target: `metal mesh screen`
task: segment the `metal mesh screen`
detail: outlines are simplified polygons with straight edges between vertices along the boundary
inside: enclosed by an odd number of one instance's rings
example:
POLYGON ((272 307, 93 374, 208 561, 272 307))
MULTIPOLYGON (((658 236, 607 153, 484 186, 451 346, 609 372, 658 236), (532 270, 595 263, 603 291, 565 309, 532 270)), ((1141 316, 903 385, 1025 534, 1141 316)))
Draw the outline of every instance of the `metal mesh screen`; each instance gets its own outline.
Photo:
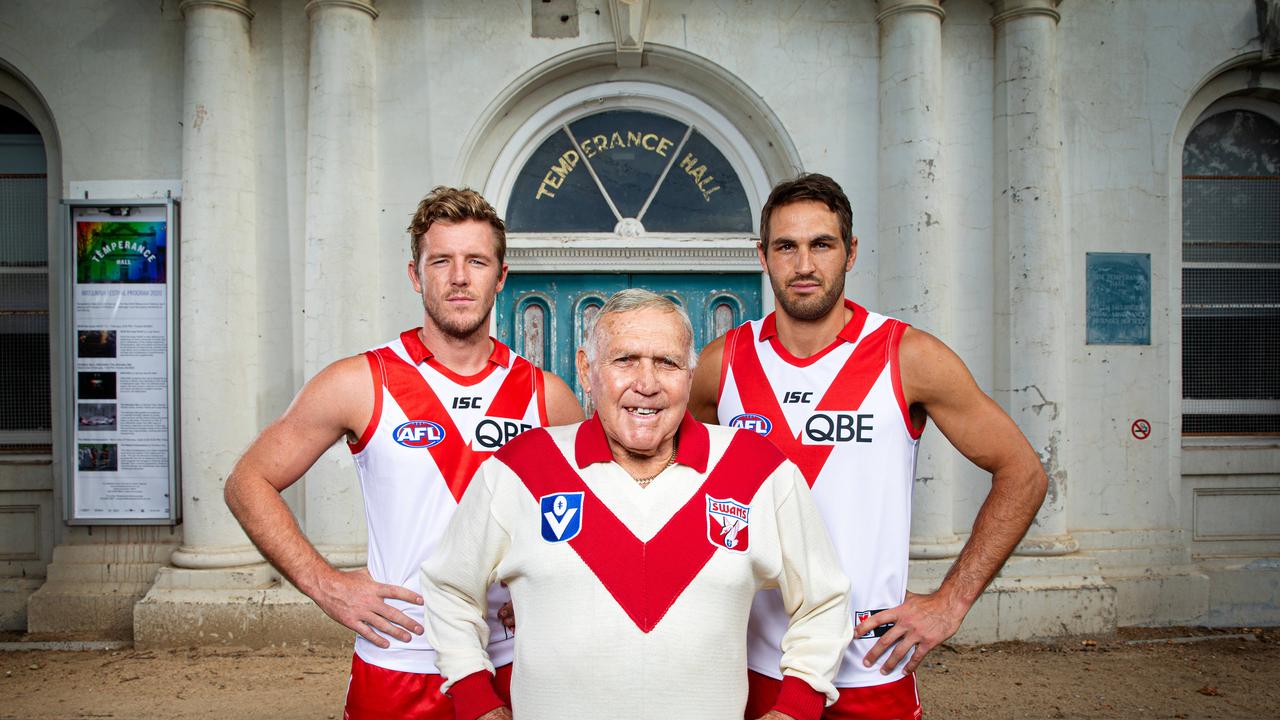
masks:
POLYGON ((1280 176, 1186 176, 1183 187, 1183 432, 1189 434, 1280 434, 1280 176))
POLYGON ((51 427, 50 390, 46 180, 44 175, 0 175, 0 359, 0 448, 30 445, 30 437, 22 431, 48 431, 51 427))

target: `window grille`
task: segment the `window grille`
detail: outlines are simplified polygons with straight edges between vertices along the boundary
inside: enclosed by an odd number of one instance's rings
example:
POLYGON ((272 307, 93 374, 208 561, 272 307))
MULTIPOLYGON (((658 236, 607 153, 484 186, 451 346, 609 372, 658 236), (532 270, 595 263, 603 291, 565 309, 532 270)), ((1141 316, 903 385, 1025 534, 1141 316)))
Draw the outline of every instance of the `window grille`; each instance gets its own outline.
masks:
POLYGON ((51 427, 46 199, 46 177, 42 174, 0 174, 0 355, 4 360, 0 365, 0 450, 17 451, 46 448, 47 434, 51 427))
POLYGON ((1188 139, 1184 153, 1183 209, 1183 434, 1280 434, 1280 126, 1258 113, 1238 109, 1214 115, 1197 126, 1188 139))

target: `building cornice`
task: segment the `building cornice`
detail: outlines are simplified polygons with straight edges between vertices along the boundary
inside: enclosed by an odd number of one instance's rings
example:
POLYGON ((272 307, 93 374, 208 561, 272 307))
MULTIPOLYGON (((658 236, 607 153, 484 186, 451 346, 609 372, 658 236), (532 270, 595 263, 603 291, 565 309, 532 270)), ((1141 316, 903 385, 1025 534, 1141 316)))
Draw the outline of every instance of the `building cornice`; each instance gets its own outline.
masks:
POLYGON ((1005 22, 1022 17, 1041 15, 1052 18, 1055 23, 1059 22, 1061 17, 1056 8, 1060 5, 1061 0, 990 0, 993 10, 992 25, 997 27, 1005 22))
POLYGON ((189 10, 200 7, 219 8, 237 12, 252 20, 254 13, 249 5, 249 0, 183 0, 179 5, 179 11, 185 16, 189 10))
POLYGON ((725 235, 702 236, 692 240, 687 236, 660 234, 631 239, 622 239, 612 235, 579 236, 523 235, 509 236, 506 261, 512 270, 518 272, 615 272, 622 266, 633 272, 687 272, 691 267, 706 272, 760 272, 754 237, 725 235))

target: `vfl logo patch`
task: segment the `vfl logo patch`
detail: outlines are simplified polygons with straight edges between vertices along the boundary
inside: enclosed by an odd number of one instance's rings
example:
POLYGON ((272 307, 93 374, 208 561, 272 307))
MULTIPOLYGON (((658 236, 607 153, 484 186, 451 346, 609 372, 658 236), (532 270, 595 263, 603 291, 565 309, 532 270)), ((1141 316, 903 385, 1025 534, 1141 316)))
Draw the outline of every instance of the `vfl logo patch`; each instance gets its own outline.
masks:
POLYGON ((567 492, 543 496, 540 500, 541 524, 541 535, 545 541, 553 543, 566 542, 577 536, 581 532, 583 492, 567 492))
MULTIPOLYGON (((894 623, 888 623, 877 626, 867 633, 856 637, 855 639, 873 639, 883 636, 890 629, 894 627, 894 623)), ((872 615, 883 611, 883 609, 878 609, 874 610, 855 610, 854 626, 856 626, 872 615)))
POLYGON ((441 442, 445 436, 445 432, 442 426, 434 422, 425 420, 411 420, 400 425, 393 430, 393 438, 400 445, 412 448, 429 448, 441 442))
POLYGON ((731 419, 729 424, 731 427, 745 429, 753 431, 763 437, 768 435, 772 428, 772 423, 768 418, 758 414, 748 413, 738 415, 731 419))
POLYGON ((750 507, 731 499, 718 499, 706 494, 708 538, 713 545, 733 551, 743 553, 747 552, 749 545, 748 525, 750 507))

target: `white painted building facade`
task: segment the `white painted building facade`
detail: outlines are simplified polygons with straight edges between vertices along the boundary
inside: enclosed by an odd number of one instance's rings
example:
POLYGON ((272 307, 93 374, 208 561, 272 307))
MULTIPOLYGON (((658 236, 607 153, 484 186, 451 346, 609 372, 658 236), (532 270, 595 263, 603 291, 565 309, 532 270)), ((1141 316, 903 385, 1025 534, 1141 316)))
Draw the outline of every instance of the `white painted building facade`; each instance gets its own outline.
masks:
MULTIPOLYGON (((1280 81, 1261 10, 1250 0, 834 0, 827 2, 260 0, 44 2, 13 0, 0 9, 0 105, 16 116, 0 132, 0 179, 44 175, 50 385, 44 419, 23 399, 0 412, 0 621, 5 629, 134 637, 141 644, 262 643, 346 637, 261 560, 222 503, 222 481, 250 440, 319 368, 418 324, 422 311, 404 276, 411 211, 434 184, 480 188, 510 219, 568 182, 537 154, 563 129, 580 156, 590 151, 571 130, 607 117, 676 123, 720 155, 722 185, 744 197, 733 218, 681 230, 679 212, 647 223, 609 202, 618 224, 569 228, 513 223, 508 259, 513 275, 663 278, 691 273, 744 275, 770 308, 753 249, 759 208, 771 184, 806 170, 834 176, 850 195, 860 250, 847 292, 868 307, 906 319, 946 340, 1025 432, 1050 472, 1050 494, 1027 539, 961 629, 964 640, 996 640, 1154 624, 1269 624, 1280 621, 1280 252, 1280 225, 1264 191, 1280 174, 1271 154, 1280 136, 1280 81), (69 464, 65 335, 72 331, 61 272, 68 241, 62 199, 181 196, 181 525, 67 525, 63 514, 69 464), (1149 343, 1088 343, 1088 253, 1148 256, 1149 343), (1216 364, 1224 342, 1257 362, 1229 366, 1247 389, 1184 389, 1187 362, 1216 364), (1212 190, 1201 226, 1183 219, 1186 182, 1244 183, 1250 191, 1212 190), (1249 237, 1183 237, 1235 218, 1249 237), (1230 326, 1238 335, 1184 345, 1189 328, 1230 326), (1198 296, 1210 276, 1221 298, 1198 296)), ((913 590, 935 587, 962 544, 988 484, 931 429, 923 445, 913 516, 913 590)), ((339 567, 363 563, 364 515, 348 453, 336 447, 287 496, 308 536, 339 567)), ((715 181, 637 129, 633 156, 658 161, 710 205, 715 181)), ((17 230, 0 235, 0 301, 15 306, 38 260, 16 260, 17 230)), ((541 315, 548 337, 571 343, 572 330, 541 315)), ((31 384, 28 377, 0 372, 0 388, 31 384)), ((707 311, 709 333, 738 316, 707 311)))

